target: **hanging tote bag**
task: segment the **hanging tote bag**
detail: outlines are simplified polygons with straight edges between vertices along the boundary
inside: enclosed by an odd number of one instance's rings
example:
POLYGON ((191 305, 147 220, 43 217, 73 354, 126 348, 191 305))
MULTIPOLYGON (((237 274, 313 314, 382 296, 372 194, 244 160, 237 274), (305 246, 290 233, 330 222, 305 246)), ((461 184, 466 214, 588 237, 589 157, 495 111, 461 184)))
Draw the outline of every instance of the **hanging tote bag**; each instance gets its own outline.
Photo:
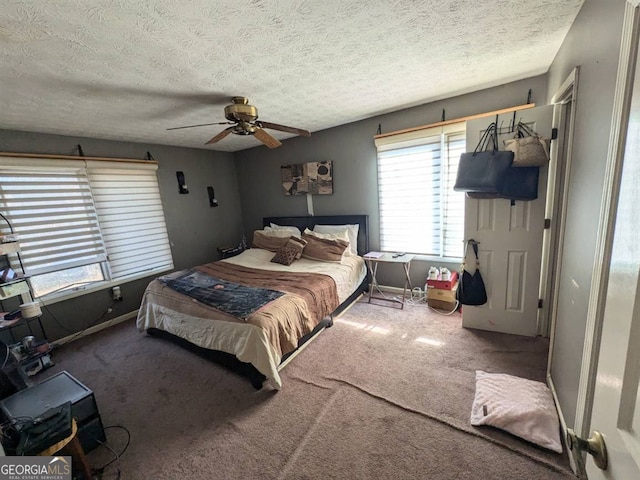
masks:
POLYGON ((457 298, 460 303, 466 305, 472 305, 476 306, 485 304, 487 300, 486 288, 480 272, 479 263, 477 242, 472 239, 466 242, 464 252, 464 256, 462 264, 462 270, 457 291, 457 298), (468 272, 465 268, 468 244, 471 244, 476 258, 476 269, 473 275, 468 272))
POLYGON ((511 166, 507 172, 505 181, 500 192, 496 193, 487 193, 467 192, 467 196, 471 198, 484 199, 503 198, 501 199, 528 201, 538 199, 539 167, 517 167, 511 166))
POLYGON ((524 167, 545 166, 549 161, 549 139, 543 138, 520 121, 517 126, 517 132, 515 137, 504 141, 505 148, 514 153, 513 167, 524 167))
POLYGON ((499 193, 503 186, 507 172, 513 162, 513 151, 499 151, 498 147, 496 125, 494 121, 487 129, 473 152, 463 153, 460 159, 454 190, 468 192, 499 193))

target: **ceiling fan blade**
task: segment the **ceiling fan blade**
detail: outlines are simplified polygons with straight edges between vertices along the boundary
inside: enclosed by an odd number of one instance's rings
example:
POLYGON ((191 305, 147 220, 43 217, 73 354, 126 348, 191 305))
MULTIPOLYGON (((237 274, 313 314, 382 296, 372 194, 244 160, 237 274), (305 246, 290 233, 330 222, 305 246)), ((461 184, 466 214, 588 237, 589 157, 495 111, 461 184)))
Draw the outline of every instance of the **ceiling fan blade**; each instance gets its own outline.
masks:
POLYGON ((175 130, 189 128, 205 126, 216 125, 228 124, 232 124, 235 122, 215 122, 213 123, 201 124, 185 126, 169 128, 165 130, 175 130))
POLYGON ((311 134, 309 131, 302 129, 295 128, 268 122, 260 121, 256 122, 260 127, 272 129, 285 132, 292 133, 303 136, 310 136, 311 134))
POLYGON ((254 136, 268 147, 271 148, 276 148, 282 145, 282 144, 279 140, 272 136, 262 129, 258 127, 255 128, 254 136))
POLYGON ((229 127, 222 131, 205 143, 205 145, 212 144, 217 142, 221 140, 231 133, 232 131, 235 127, 234 126, 230 127, 229 127))

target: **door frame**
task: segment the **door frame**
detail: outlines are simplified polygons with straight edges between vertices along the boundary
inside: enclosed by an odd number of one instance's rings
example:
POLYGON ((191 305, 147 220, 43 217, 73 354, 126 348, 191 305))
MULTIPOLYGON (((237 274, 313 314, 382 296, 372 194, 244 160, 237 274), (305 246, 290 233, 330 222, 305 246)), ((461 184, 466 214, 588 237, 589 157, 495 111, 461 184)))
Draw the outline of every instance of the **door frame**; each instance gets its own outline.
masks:
MULTIPOLYGON (((562 258, 564 245, 562 241, 566 227, 566 218, 575 126, 579 75, 580 67, 576 66, 568 76, 550 101, 554 105, 553 128, 565 127, 562 131, 566 131, 566 122, 570 122, 567 136, 552 143, 551 162, 555 164, 553 178, 550 171, 548 188, 547 199, 547 213, 550 214, 551 226, 543 240, 543 257, 540 290, 544 303, 538 317, 539 335, 547 334, 550 338, 547 365, 546 379, 556 406, 563 434, 563 443, 566 447, 566 438, 567 424, 556 391, 551 373, 555 334, 555 326, 557 319, 558 297, 560 284, 557 280, 562 264, 562 258), (560 156, 559 142, 563 142, 562 151, 564 155, 560 156), (567 113, 565 105, 571 101, 570 109, 567 113), (564 160, 563 168, 559 168, 559 160, 564 160)), ((572 470, 577 472, 577 466, 572 457, 568 454, 572 470)), ((567 447, 564 452, 569 452, 567 447)))
MULTIPOLYGON (((551 360, 559 284, 556 280, 561 267, 563 244, 560 240, 564 235, 566 224, 566 216, 568 201, 568 192, 572 158, 580 66, 576 66, 565 80, 551 100, 554 106, 552 127, 558 131, 558 140, 551 142, 550 163, 547 191, 545 218, 550 219, 550 228, 546 230, 543 239, 543 246, 539 296, 543 301, 543 307, 539 309, 538 320, 538 335, 551 338, 548 362, 548 375, 551 360), (565 127, 568 121, 569 129, 567 136, 561 136, 560 127, 565 127), (571 101, 570 109, 567 113, 565 105, 571 101)), ((564 133, 566 128, 561 128, 564 133)))
MULTIPOLYGON (((588 307, 576 409, 576 417, 574 421, 574 430, 578 436, 585 438, 589 437, 591 419, 605 306, 616 217, 626 138, 626 128, 628 124, 636 63, 640 38, 640 0, 626 0, 621 40, 608 146, 596 243, 590 289, 590 298, 588 307)), ((566 424, 558 401, 550 372, 553 355, 553 329, 556 319, 552 310, 552 328, 547 371, 547 380, 557 406, 564 434, 566 435, 566 424)), ((577 465, 584 463, 578 462, 570 455, 572 468, 580 476, 586 478, 586 472, 577 470, 577 465)), ((557 295, 554 301, 554 309, 557 302, 557 295)))

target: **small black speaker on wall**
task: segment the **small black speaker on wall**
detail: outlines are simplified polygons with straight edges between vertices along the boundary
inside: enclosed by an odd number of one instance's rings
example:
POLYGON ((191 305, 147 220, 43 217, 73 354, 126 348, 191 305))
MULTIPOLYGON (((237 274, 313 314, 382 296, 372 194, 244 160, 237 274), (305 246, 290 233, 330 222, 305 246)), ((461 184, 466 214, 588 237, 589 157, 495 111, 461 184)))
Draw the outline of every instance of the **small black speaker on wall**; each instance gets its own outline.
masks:
POLYGON ((182 194, 188 194, 189 192, 188 188, 185 182, 185 180, 184 173, 181 171, 177 171, 176 173, 179 189, 179 193, 182 194))
POLYGON ((209 200, 210 206, 213 207, 217 207, 218 205, 218 203, 215 197, 214 191, 213 187, 209 186, 208 185, 207 189, 209 200))

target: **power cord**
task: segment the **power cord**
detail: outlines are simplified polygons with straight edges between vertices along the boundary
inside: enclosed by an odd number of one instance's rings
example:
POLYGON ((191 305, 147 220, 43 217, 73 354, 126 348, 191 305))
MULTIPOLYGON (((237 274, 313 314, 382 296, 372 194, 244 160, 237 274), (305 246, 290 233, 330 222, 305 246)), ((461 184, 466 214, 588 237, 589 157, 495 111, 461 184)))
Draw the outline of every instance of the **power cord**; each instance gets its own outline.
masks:
POLYGON ((458 309, 460 305, 459 301, 457 299, 456 301, 455 308, 452 310, 447 312, 447 311, 440 310, 433 307, 427 304, 430 310, 431 310, 441 315, 448 316, 453 315, 458 309))
MULTIPOLYGON (((60 291, 67 290, 73 291, 74 290, 78 290, 78 286, 90 285, 96 283, 102 282, 102 280, 97 281, 79 282, 64 286, 54 290, 48 292, 47 294, 55 293, 60 291)), ((69 333, 75 333, 74 331, 70 330, 58 320, 52 312, 48 308, 46 304, 39 302, 44 309, 53 319, 57 324, 60 327, 64 330, 69 333)))
POLYGON ((426 293, 422 291, 419 287, 414 287, 411 292, 411 297, 405 301, 406 304, 414 306, 425 307, 436 313, 441 315, 448 316, 452 315, 458 311, 460 304, 458 300, 456 300, 455 305, 453 309, 449 311, 435 308, 428 304, 426 293))
POLYGON ((5 357, 1 367, 0 366, 0 370, 3 370, 7 364, 9 360, 10 356, 10 350, 8 344, 4 343, 5 342, 0 342, 4 344, 6 349, 5 353, 5 357))
POLYGON ((1 442, 5 450, 6 451, 11 452, 15 450, 17 446, 21 430, 26 426, 33 424, 34 420, 32 417, 26 416, 17 416, 0 423, 0 434, 1 442))
POLYGON ((385 293, 385 292, 381 290, 379 285, 377 284, 375 285, 377 293, 378 294, 383 298, 389 300, 396 300, 398 299, 397 296, 390 296, 386 294, 385 293))
MULTIPOLYGON (((120 455, 111 447, 105 442, 98 440, 96 441, 109 450, 114 454, 115 458, 110 462, 106 465, 110 465, 113 461, 117 460, 117 469, 116 476, 117 480, 120 480, 121 476, 120 459, 120 455)), ((106 466, 99 469, 94 469, 94 474, 98 476, 99 479, 102 479, 104 476, 104 469, 106 466)))
POLYGON ((419 287, 413 287, 410 293, 410 297, 405 300, 405 304, 413 306, 423 307, 427 307, 426 298, 426 291, 424 291, 419 287))
POLYGON ((72 334, 76 332, 69 329, 59 321, 55 315, 51 312, 45 304, 41 304, 44 309, 55 322, 57 325, 67 332, 72 334))
MULTIPOLYGON (((98 324, 107 314, 113 312, 114 307, 119 301, 113 301, 111 305, 95 320, 85 327, 85 328, 78 332, 66 341, 65 343, 68 343, 74 340, 79 336, 83 334, 90 328, 98 324)), ((52 316, 60 326, 62 326, 58 320, 52 315, 52 316)), ((55 341, 52 348, 56 348, 61 345, 55 345, 55 341)), ((71 331, 63 327, 66 330, 70 332, 71 331)), ((50 314, 49 310, 45 308, 50 314)))
POLYGON ((414 300, 424 300, 425 295, 424 294, 424 293, 420 287, 414 287, 411 291, 411 299, 414 300))
MULTIPOLYGON (((380 298, 388 300, 399 301, 399 302, 403 300, 404 300, 404 303, 410 304, 408 299, 404 298, 403 295, 395 295, 391 296, 386 294, 383 290, 381 290, 379 285, 376 283, 375 287, 375 291, 376 291, 380 298)), ((412 293, 414 289, 410 286, 409 287, 410 291, 409 289, 411 295, 413 296, 412 293)))
MULTIPOLYGON (((440 315, 447 316, 453 315, 458 311, 460 304, 458 300, 456 300, 454 308, 450 311, 437 309, 428 304, 426 296, 426 290, 424 293, 419 287, 415 287, 410 290, 410 297, 404 299, 404 303, 408 305, 428 308, 432 311, 440 315)), ((399 300, 397 296, 390 296, 384 293, 376 283, 375 288, 376 292, 383 298, 389 300, 399 300)))
POLYGON ((100 467, 94 469, 95 474, 101 479, 103 478, 104 472, 106 468, 112 464, 117 461, 117 479, 121 479, 120 457, 125 453, 128 448, 130 444, 131 438, 131 434, 129 430, 125 427, 121 425, 112 425, 104 428, 105 431, 109 429, 117 428, 123 430, 127 435, 127 440, 125 445, 119 453, 114 450, 107 442, 103 442, 97 439, 95 440, 113 453, 114 457, 111 461, 100 467))

